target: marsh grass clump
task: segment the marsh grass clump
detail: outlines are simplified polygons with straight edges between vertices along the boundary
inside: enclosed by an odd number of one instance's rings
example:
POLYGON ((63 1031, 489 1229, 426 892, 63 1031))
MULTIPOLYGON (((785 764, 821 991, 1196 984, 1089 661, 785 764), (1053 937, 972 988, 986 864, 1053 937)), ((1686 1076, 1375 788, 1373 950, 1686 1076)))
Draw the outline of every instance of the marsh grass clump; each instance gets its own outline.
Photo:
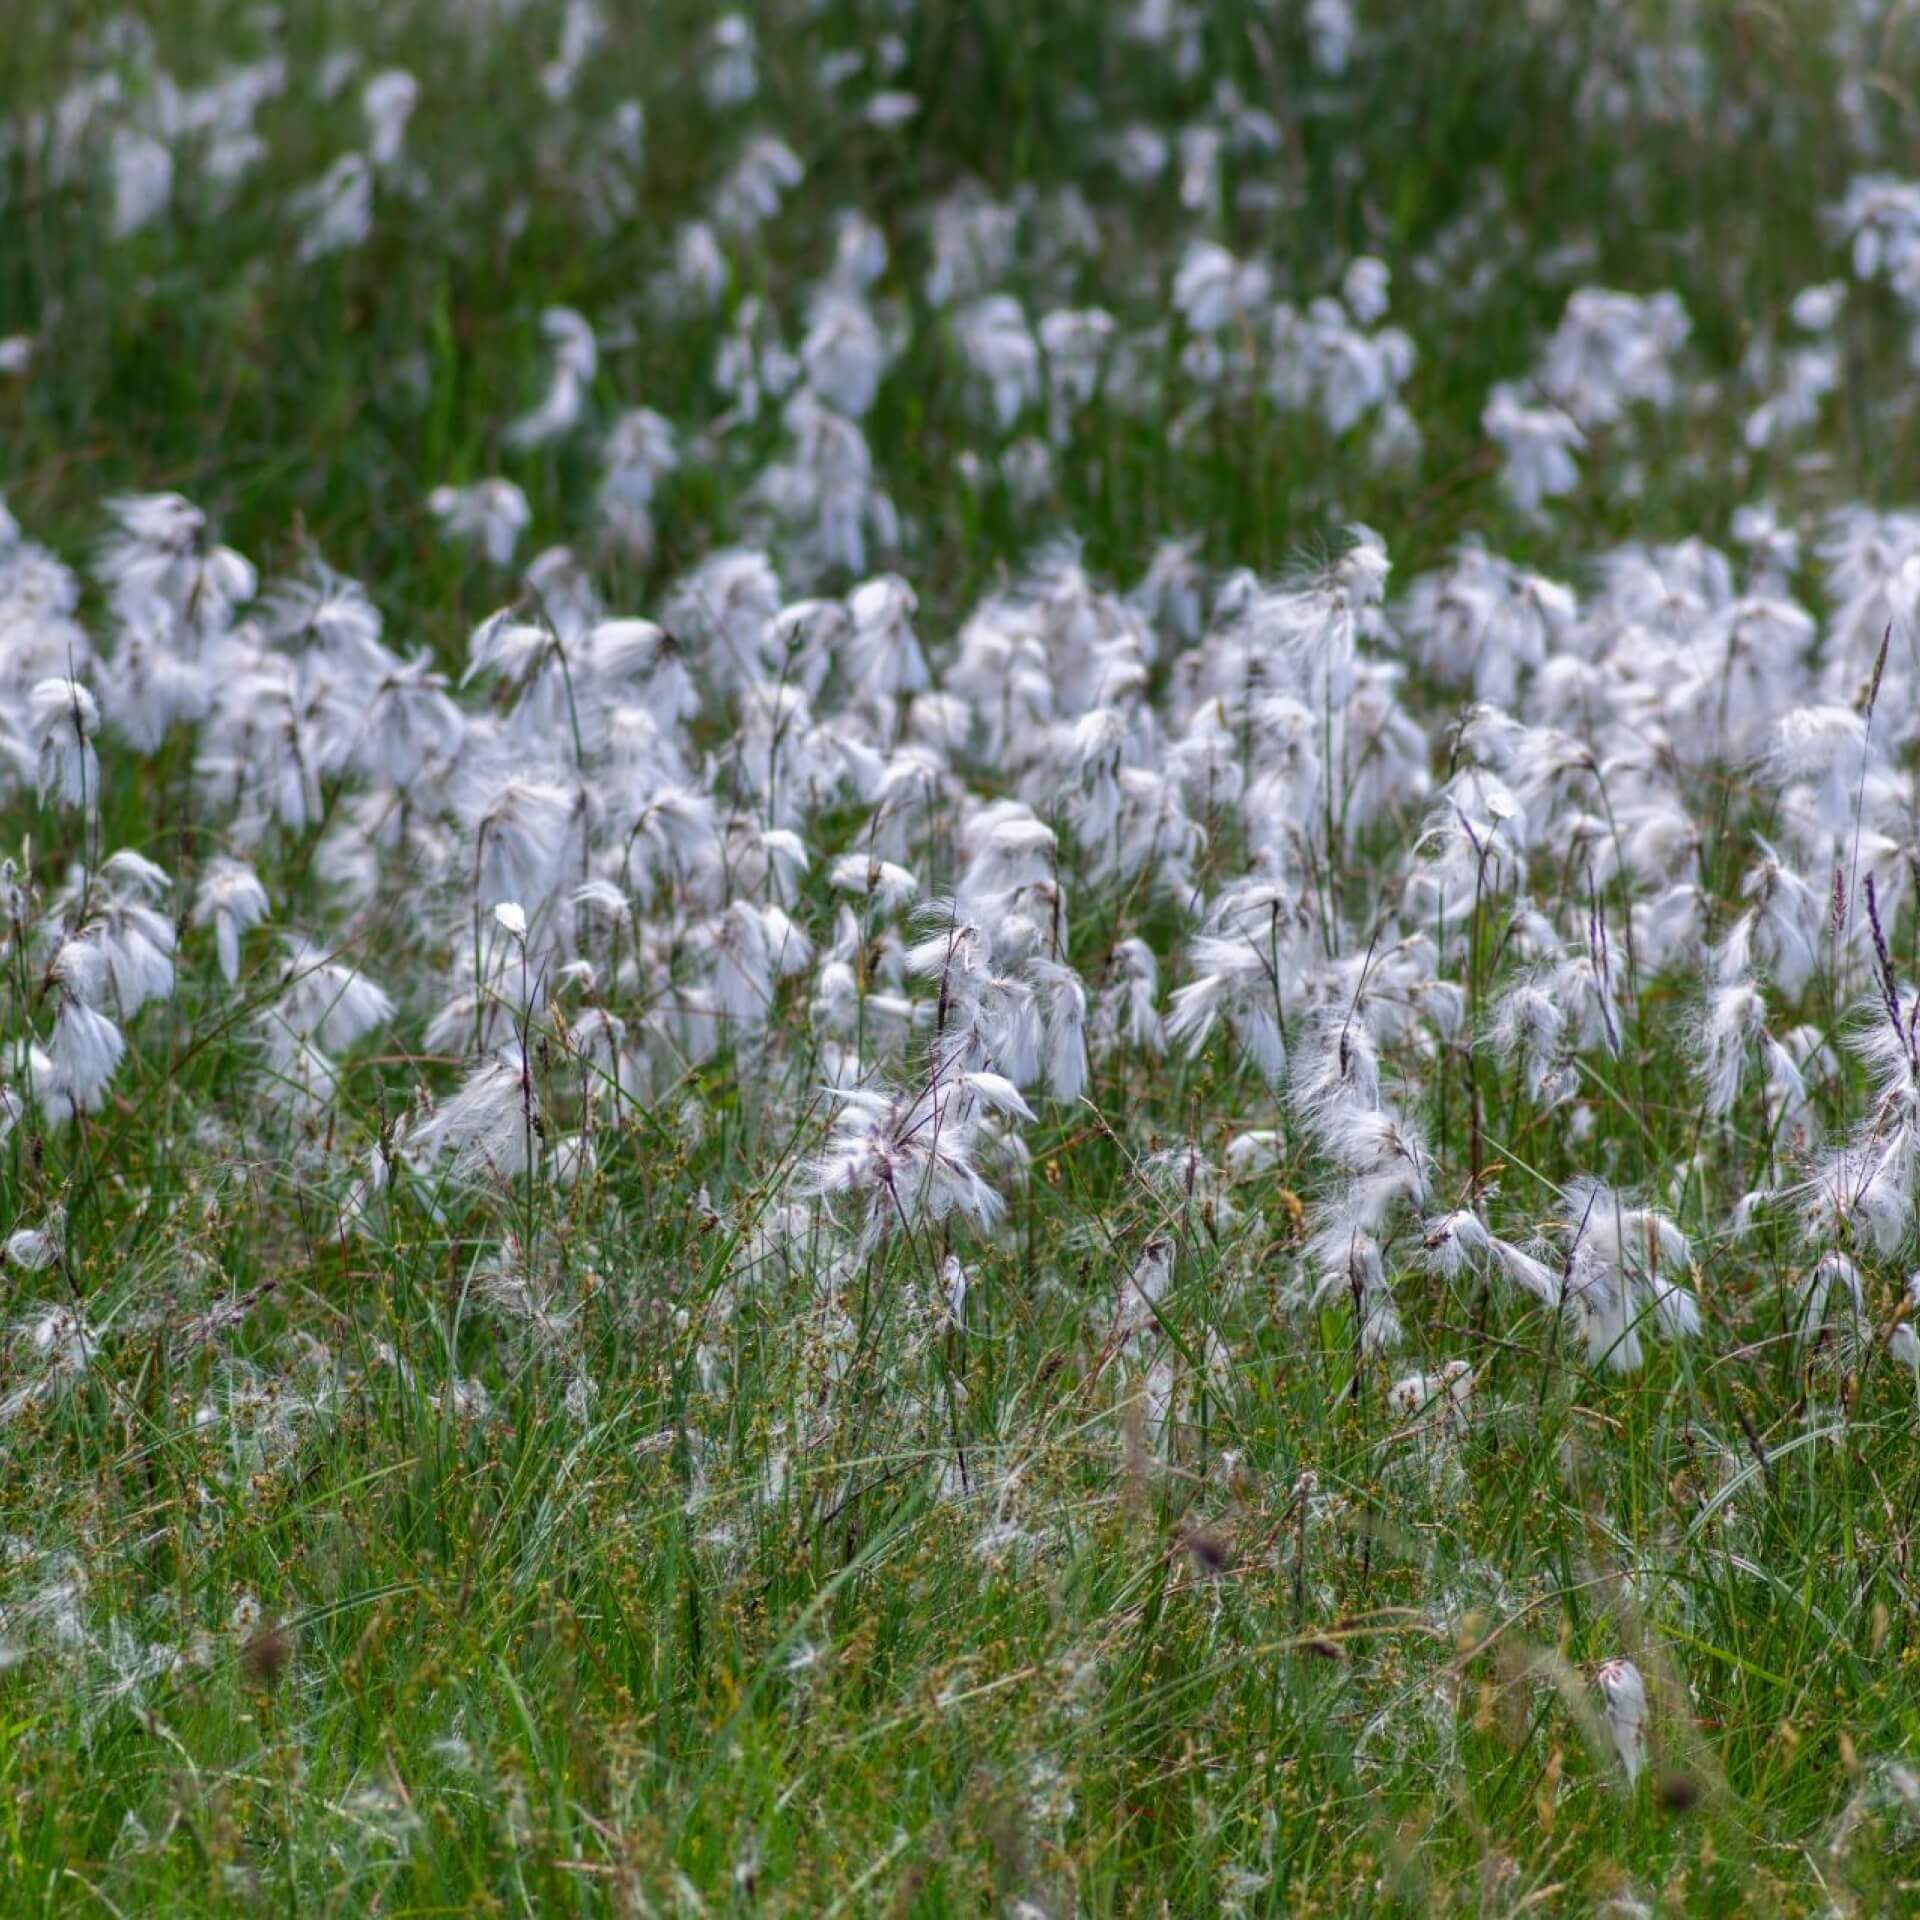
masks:
POLYGON ((1895 1912, 1917 1820, 1910 1529, 1920 1497, 1920 517, 1908 464, 1920 267, 1914 23, 1893 3, 1755 9, 1333 0, 1003 8, 860 0, 747 8, 156 5, 27 11, 0 58, 0 985, 0 1912, 1130 1913, 1895 1912))

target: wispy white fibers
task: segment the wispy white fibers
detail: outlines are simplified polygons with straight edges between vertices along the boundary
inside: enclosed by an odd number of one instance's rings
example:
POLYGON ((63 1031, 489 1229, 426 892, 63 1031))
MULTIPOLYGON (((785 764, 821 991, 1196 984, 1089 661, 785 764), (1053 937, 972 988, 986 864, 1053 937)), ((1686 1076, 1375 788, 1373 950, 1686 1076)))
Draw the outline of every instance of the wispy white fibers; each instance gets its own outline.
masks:
POLYGON ((1644 1681, 1636 1664, 1622 1656, 1602 1663, 1595 1674, 1602 1695, 1604 1719, 1629 1785, 1634 1785, 1645 1764, 1648 1705, 1644 1681))

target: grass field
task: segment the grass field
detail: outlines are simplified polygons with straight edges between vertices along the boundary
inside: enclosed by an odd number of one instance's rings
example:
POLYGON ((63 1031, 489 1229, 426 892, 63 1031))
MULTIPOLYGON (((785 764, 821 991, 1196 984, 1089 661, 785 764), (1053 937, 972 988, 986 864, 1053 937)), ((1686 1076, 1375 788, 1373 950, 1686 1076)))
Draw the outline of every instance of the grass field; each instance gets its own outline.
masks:
POLYGON ((0 45, 0 1914, 1859 1915, 1920 1911, 1920 1340, 1912 1329, 1920 1168, 1920 439, 1920 16, 1898 2, 801 0, 729 14, 677 0, 16 1, 0 45))

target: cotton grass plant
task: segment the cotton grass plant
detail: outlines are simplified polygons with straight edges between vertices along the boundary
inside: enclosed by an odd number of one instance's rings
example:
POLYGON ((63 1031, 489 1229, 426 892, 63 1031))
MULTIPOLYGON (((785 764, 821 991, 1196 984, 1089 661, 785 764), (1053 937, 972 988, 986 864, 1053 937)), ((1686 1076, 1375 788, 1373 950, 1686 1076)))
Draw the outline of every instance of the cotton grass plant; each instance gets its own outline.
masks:
POLYGON ((1907 460, 1920 251, 1911 24, 1900 9, 1266 4, 1024 10, 836 0, 764 11, 470 4, 46 12, 0 58, 0 1552, 0 1910, 26 1912, 1884 1913, 1911 1903, 1920 1823, 1910 1538, 1920 1495, 1920 917, 1915 898, 1920 522, 1907 460))

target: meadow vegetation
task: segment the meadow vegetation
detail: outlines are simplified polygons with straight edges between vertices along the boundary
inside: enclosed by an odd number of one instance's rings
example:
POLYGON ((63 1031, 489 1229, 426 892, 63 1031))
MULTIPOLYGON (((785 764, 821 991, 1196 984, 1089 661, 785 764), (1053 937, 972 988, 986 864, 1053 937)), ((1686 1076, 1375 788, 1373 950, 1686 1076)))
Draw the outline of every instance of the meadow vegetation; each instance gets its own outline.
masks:
POLYGON ((1920 1910, 1920 1337, 1920 441, 1920 16, 1899 0, 776 0, 736 12, 674 0, 18 0, 0 49, 0 1914, 1865 1915, 1920 1910))

